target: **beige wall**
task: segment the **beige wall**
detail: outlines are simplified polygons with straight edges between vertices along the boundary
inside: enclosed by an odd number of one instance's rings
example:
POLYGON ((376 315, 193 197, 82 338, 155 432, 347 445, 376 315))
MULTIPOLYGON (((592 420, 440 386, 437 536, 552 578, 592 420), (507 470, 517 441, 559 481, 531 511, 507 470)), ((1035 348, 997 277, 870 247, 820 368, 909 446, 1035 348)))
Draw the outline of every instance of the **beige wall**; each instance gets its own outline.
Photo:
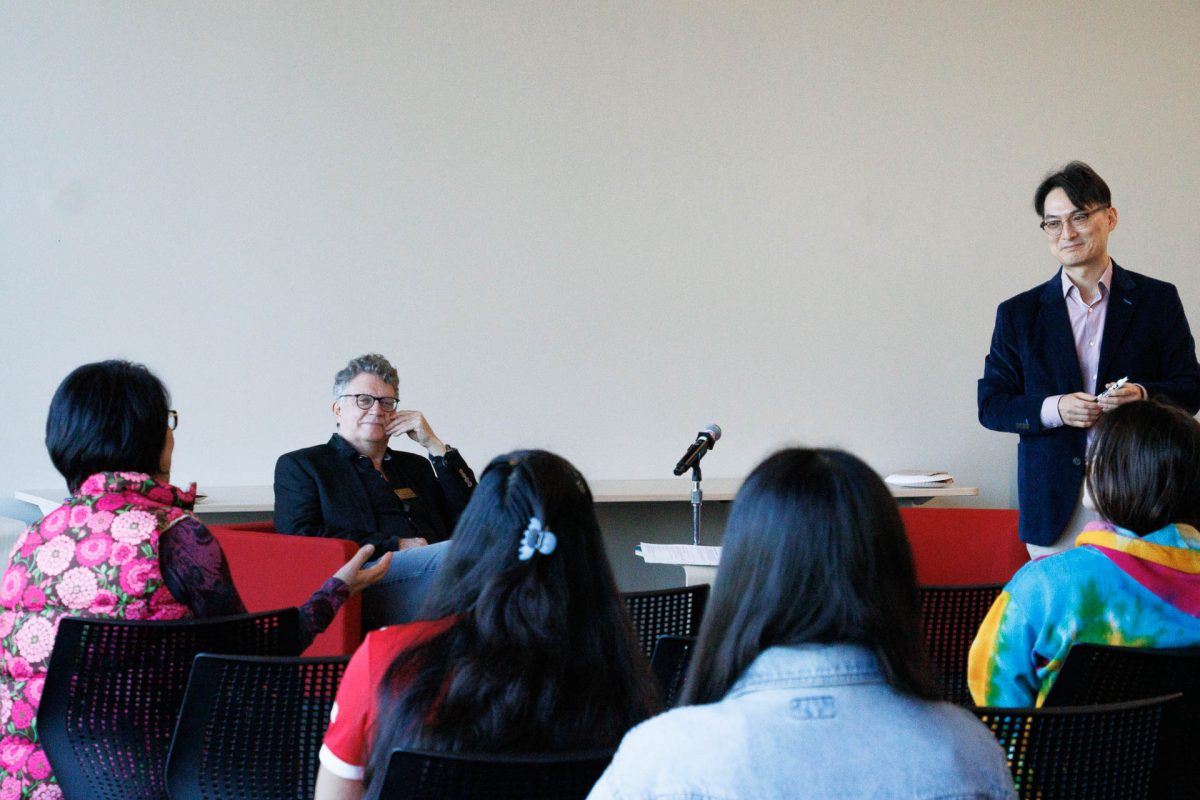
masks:
POLYGON ((942 467, 983 489, 978 505, 1015 504, 1015 438, 982 430, 975 419, 975 392, 997 302, 1053 274, 1029 199, 1044 171, 1075 156, 1090 161, 1112 184, 1121 219, 1110 243, 1119 262, 1177 283, 1194 322, 1200 322, 1196 194, 1200 184, 1200 5, 1190 3, 899 2, 705 2, 239 3, 2 3, 0 7, 0 259, 4 300, 0 323, 0 490, 60 484, 41 443, 46 406, 57 381, 80 362, 118 355, 146 362, 168 382, 180 412, 175 479, 212 484, 269 483, 276 454, 329 436, 329 378, 349 355, 378 348, 400 366, 404 404, 426 409, 435 429, 478 466, 501 450, 528 445, 558 449, 594 478, 664 477, 698 427, 718 421, 727 434, 705 464, 708 476, 740 476, 772 448, 789 441, 847 446, 884 472, 908 466, 942 467))

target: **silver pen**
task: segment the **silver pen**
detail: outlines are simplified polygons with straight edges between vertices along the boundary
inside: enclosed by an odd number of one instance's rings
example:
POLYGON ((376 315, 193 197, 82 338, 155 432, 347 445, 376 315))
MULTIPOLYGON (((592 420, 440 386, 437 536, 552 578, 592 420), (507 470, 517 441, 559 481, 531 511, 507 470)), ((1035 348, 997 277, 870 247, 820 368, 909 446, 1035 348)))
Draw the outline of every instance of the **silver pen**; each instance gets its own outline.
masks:
POLYGON ((1127 375, 1119 379, 1097 396, 1096 400, 1098 401, 1106 397, 1115 390, 1118 390, 1125 386, 1129 379, 1127 375))

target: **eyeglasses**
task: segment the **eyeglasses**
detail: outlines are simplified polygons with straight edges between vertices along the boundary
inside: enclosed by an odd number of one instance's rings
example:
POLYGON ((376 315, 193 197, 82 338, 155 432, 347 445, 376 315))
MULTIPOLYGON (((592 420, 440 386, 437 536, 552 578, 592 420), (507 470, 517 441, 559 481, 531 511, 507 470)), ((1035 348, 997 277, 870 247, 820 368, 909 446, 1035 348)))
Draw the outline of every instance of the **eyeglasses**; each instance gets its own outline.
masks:
POLYGON ((173 431, 177 428, 178 422, 178 412, 172 409, 168 411, 168 417, 167 426, 169 430, 173 431))
MULTIPOLYGON (((1091 215, 1112 207, 1108 205, 1102 205, 1088 211, 1078 211, 1068 216, 1066 220, 1075 232, 1081 232, 1086 229, 1091 215)), ((1049 237, 1054 238, 1060 236, 1063 230, 1064 220, 1057 218, 1043 219, 1039 226, 1049 237)))
POLYGON ((346 394, 340 395, 338 399, 349 397, 354 398, 357 407, 364 410, 370 409, 377 401, 384 412, 393 412, 397 407, 398 399, 394 397, 382 397, 361 393, 359 394, 346 394))

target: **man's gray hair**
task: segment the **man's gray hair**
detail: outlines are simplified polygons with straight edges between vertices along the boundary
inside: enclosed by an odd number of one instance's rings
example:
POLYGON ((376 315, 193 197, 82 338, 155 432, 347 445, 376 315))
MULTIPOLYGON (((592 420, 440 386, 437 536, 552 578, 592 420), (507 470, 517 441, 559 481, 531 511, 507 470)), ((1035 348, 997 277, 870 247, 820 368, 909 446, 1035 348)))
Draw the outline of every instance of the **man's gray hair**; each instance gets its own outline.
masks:
POLYGON ((387 384, 395 388, 398 394, 399 381, 398 372, 383 355, 375 353, 369 353, 350 360, 347 365, 335 375, 333 393, 335 400, 344 394, 347 384, 360 374, 367 374, 376 375, 387 384))

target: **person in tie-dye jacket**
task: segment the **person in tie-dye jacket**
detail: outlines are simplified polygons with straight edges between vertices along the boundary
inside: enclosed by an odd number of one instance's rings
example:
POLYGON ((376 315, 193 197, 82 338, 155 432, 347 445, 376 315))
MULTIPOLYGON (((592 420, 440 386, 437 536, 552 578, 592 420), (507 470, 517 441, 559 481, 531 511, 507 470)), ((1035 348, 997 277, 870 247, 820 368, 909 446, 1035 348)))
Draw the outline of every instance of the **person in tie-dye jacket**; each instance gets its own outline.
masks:
POLYGON ((968 684, 977 705, 1009 707, 1040 706, 1054 682, 1073 642, 1164 648, 1200 645, 1200 470, 1200 422, 1176 406, 1155 400, 1130 403, 1105 413, 1090 451, 1087 487, 1098 513, 1108 522, 1091 524, 1077 537, 1074 549, 1032 561, 1017 572, 997 599, 980 628, 969 655, 968 684))

